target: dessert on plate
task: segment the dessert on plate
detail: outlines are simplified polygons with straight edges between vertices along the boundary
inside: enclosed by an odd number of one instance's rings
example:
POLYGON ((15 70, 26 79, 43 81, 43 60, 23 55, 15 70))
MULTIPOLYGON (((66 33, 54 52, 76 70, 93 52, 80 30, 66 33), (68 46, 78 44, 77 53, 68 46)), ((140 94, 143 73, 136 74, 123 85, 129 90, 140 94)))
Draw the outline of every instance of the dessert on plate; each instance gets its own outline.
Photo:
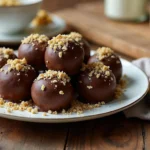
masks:
POLYGON ((84 39, 82 35, 76 32, 71 32, 70 35, 75 38, 79 38, 82 46, 84 50, 84 62, 87 63, 87 62, 90 57, 90 49, 91 51, 89 43, 84 39))
POLYGON ((43 35, 35 34, 31 34, 31 35, 23 39, 21 45, 19 46, 18 53, 18 58, 22 59, 24 58, 26 59, 28 64, 32 65, 36 70, 40 70, 45 69, 44 57, 46 49, 46 48, 48 45, 48 40, 49 40, 47 36, 43 35))
POLYGON ((47 36, 43 35, 36 34, 32 34, 22 40, 22 42, 18 50, 18 58, 17 60, 12 50, 4 48, 0 51, 2 57, 6 58, 5 63, 1 66, 0 73, 0 104, 9 103, 9 106, 15 106, 15 111, 17 107, 23 110, 28 110, 29 112, 36 113, 39 111, 50 112, 55 112, 55 115, 58 112, 66 113, 68 110, 68 113, 75 112, 79 113, 83 110, 99 107, 103 104, 107 103, 115 98, 116 94, 119 95, 121 92, 120 88, 121 88, 122 81, 120 79, 122 75, 122 67, 121 62, 118 56, 109 48, 102 47, 98 49, 95 55, 90 57, 90 48, 87 42, 83 38, 81 34, 74 32, 69 33, 71 34, 61 34, 56 36, 49 40, 47 36))
POLYGON ((90 57, 90 60, 89 58, 88 63, 98 62, 102 62, 104 65, 109 66, 116 78, 116 79, 118 83, 122 75, 122 65, 120 59, 117 54, 114 53, 114 51, 107 47, 101 47, 103 48, 98 48, 98 50, 97 50, 95 55, 90 57))
POLYGON ((99 63, 93 63, 85 65, 82 66, 81 71, 78 77, 77 82, 77 87, 79 95, 80 96, 82 97, 82 100, 88 103, 96 103, 104 101, 105 103, 113 99, 114 97, 116 86, 116 80, 114 75, 107 65, 106 67, 103 63, 97 62, 99 63))
POLYGON ((78 74, 82 65, 84 58, 84 50, 81 43, 81 38, 79 38, 75 37, 70 34, 66 35, 59 35, 55 37, 48 41, 48 46, 45 53, 45 59, 46 67, 49 69, 60 71, 64 71, 65 72, 69 75, 74 75, 78 74))
POLYGON ((30 99, 31 95, 30 89, 34 79, 36 78, 36 74, 35 70, 32 66, 28 65, 26 60, 24 59, 16 59, 12 60, 8 60, 6 64, 0 69, 0 97, 4 99, 9 100, 13 102, 19 102, 22 100, 26 100, 30 99))
POLYGON ((34 102, 41 110, 46 111, 50 110, 55 111, 60 111, 60 110, 69 108, 70 105, 73 100, 73 94, 74 96, 73 89, 73 88, 70 82, 70 77, 65 73, 61 71, 57 71, 49 70, 44 73, 40 74, 35 80, 32 86, 31 91, 32 98, 34 102))

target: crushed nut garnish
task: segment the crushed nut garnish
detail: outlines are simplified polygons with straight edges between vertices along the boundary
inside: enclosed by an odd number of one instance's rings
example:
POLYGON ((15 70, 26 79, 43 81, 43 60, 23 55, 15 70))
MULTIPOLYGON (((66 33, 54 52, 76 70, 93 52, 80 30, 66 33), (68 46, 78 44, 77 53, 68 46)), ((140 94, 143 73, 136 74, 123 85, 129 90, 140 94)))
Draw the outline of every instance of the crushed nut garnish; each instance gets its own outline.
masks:
POLYGON ((6 7, 13 6, 17 6, 21 5, 21 4, 20 0, 0 0, 0 6, 8 6, 6 7))
POLYGON ((14 53, 13 49, 3 47, 1 48, 0 49, 0 56, 1 54, 4 58, 9 59, 10 56, 14 54, 14 53))
POLYGON ((46 87, 44 86, 46 85, 42 85, 41 88, 42 91, 44 91, 46 87))
POLYGON ((126 78, 127 78, 125 74, 120 80, 118 85, 117 83, 117 85, 115 93, 115 98, 118 99, 119 99, 124 91, 127 84, 127 82, 126 78))
POLYGON ((89 72, 89 77, 92 77, 93 75, 97 77, 95 78, 97 78, 101 77, 99 76, 105 74, 105 76, 110 77, 110 72, 109 67, 104 65, 103 63, 99 62, 95 63, 93 63, 85 65, 84 63, 81 70, 82 71, 88 70, 89 72))
POLYGON ((62 57, 62 52, 59 52, 58 54, 61 59, 62 57))
POLYGON ((105 102, 103 101, 100 103, 103 105, 105 105, 105 102))
POLYGON ((92 89, 94 87, 90 86, 87 86, 88 89, 92 89))
POLYGON ((47 112, 46 114, 44 111, 43 116, 47 116, 47 112))
POLYGON ((44 79, 51 79, 52 80, 51 83, 57 83, 55 82, 59 81, 63 84, 66 85, 67 82, 70 82, 70 78, 66 73, 62 71, 57 71, 49 70, 44 73, 40 74, 37 78, 37 80, 44 79))
POLYGON ((49 25, 47 24, 52 23, 52 19, 48 13, 48 12, 44 10, 40 10, 37 14, 37 16, 33 19, 32 24, 34 26, 49 25))
POLYGON ((10 113, 12 112, 10 108, 7 108, 7 112, 10 113))
POLYGON ((73 33, 71 33, 67 35, 62 34, 64 35, 62 35, 60 34, 55 37, 54 37, 50 40, 48 41, 49 47, 55 51, 55 52, 58 51, 58 54, 60 58, 61 58, 67 49, 68 43, 71 42, 75 42, 76 45, 80 45, 81 47, 81 43, 82 37, 80 34, 72 32, 73 33))
POLYGON ((32 115, 33 114, 37 114, 38 113, 38 109, 36 108, 35 108, 31 110, 32 115))
POLYGON ((51 113, 57 115, 57 111, 55 111, 53 112, 51 113))
POLYGON ((34 44, 32 43, 36 41, 40 43, 44 42, 48 42, 48 40, 49 40, 47 36, 43 35, 36 34, 32 34, 22 40, 22 44, 27 44, 31 43, 34 44))
POLYGON ((64 93, 62 90, 60 91, 59 92, 60 95, 64 95, 64 93))
POLYGON ((29 112, 33 111, 32 110, 32 107, 28 107, 27 110, 29 112))
POLYGON ((98 48, 98 50, 96 51, 96 56, 99 60, 102 60, 103 59, 110 56, 112 57, 112 56, 116 57, 113 55, 112 54, 114 54, 114 51, 107 47, 98 48), (111 56, 112 55, 112 56, 111 56))
POLYGON ((23 59, 19 59, 9 60, 8 59, 7 64, 9 64, 9 68, 8 69, 9 71, 13 70, 22 71, 24 72, 28 70, 33 69, 29 64, 28 66, 26 59, 25 58, 23 59))
POLYGON ((50 114, 52 114, 52 111, 50 110, 47 112, 50 114))
POLYGON ((81 41, 82 37, 82 35, 76 32, 71 32, 70 34, 75 40, 77 38, 76 42, 77 41, 81 41))
POLYGON ((62 111, 62 114, 65 114, 66 112, 66 110, 64 108, 62 111))

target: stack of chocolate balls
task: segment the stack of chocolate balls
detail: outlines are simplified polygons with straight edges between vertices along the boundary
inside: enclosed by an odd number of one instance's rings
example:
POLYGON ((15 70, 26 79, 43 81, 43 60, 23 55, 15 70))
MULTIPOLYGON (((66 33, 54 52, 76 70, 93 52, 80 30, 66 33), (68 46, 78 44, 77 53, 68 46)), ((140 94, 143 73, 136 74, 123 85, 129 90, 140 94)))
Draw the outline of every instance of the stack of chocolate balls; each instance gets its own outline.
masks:
POLYGON ((78 97, 75 96, 77 92, 79 99, 86 103, 97 103, 102 101, 107 102, 113 99, 116 87, 116 82, 119 82, 122 74, 122 66, 119 58, 111 49, 103 47, 104 48, 99 48, 94 56, 90 57, 90 47, 88 43, 83 38, 81 34, 74 32, 69 33, 71 34, 65 34, 54 37, 50 41, 46 35, 33 34, 24 39, 21 44, 18 50, 18 60, 12 52, 7 52, 10 56, 8 55, 3 64, 1 61, 5 57, 5 52, 1 52, 0 48, 0 63, 1 67, 0 72, 0 97, 14 102, 20 102, 20 100, 28 100, 32 98, 35 105, 39 107, 40 110, 45 111, 51 110, 54 111, 58 111, 69 108, 73 100, 78 97))

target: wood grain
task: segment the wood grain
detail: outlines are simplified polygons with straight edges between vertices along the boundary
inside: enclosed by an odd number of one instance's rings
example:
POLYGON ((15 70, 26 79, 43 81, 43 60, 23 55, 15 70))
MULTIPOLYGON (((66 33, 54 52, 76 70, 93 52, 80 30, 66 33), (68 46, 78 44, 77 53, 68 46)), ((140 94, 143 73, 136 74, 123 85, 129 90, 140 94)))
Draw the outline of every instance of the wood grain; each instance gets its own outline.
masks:
POLYGON ((69 132, 68 140, 66 149, 69 150, 142 150, 144 146, 143 143, 142 129, 141 128, 140 121, 131 119, 132 120, 127 120, 122 117, 122 119, 120 115, 112 115, 114 116, 104 118, 102 119, 85 122, 81 123, 71 124, 69 132))
POLYGON ((145 145, 145 150, 149 150, 150 148, 150 123, 148 121, 144 121, 146 122, 143 122, 143 130, 145 145))
POLYGON ((150 56, 150 31, 149 24, 147 23, 140 24, 128 23, 123 23, 110 20, 105 17, 104 17, 102 4, 98 2, 97 2, 86 5, 86 4, 79 5, 76 7, 67 9, 57 12, 57 14, 64 18, 67 22, 73 29, 78 31, 82 33, 86 38, 95 43, 103 45, 108 46, 126 55, 136 58, 148 56, 150 56))
POLYGON ((0 118, 0 150, 63 150, 65 145, 65 141, 67 136, 68 129, 68 125, 66 124, 43 124, 24 122, 14 121, 0 118))

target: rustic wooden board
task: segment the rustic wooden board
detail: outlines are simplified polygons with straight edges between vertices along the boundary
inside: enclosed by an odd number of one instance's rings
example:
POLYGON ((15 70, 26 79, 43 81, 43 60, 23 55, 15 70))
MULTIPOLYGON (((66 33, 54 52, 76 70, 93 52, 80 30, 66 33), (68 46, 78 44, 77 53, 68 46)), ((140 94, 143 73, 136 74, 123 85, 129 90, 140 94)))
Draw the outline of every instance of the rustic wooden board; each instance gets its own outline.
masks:
POLYGON ((149 121, 145 121, 145 124, 144 122, 142 126, 143 130, 144 140, 145 144, 144 142, 145 148, 144 146, 145 150, 149 150, 150 148, 150 122, 149 121))
POLYGON ((68 131, 68 125, 66 124, 40 124, 36 123, 22 122, 4 119, 2 118, 0 118, 0 150, 63 150, 65 146, 66 139, 68 131))
POLYGON ((142 129, 139 120, 133 120, 135 119, 128 120, 124 120, 124 117, 121 117, 121 115, 112 115, 114 116, 104 118, 102 119, 85 122, 81 123, 71 124, 69 132, 68 140, 66 149, 69 150, 142 150, 144 146, 143 142, 142 129))
POLYGON ((86 38, 95 43, 111 47, 112 48, 117 51, 135 58, 143 57, 148 56, 150 57, 150 27, 148 22, 139 24, 113 21, 105 17, 103 13, 103 4, 99 2, 92 2, 94 3, 82 4, 76 6, 76 7, 63 10, 57 12, 58 15, 65 19, 68 24, 69 25, 75 30, 76 30, 82 33, 86 38))

